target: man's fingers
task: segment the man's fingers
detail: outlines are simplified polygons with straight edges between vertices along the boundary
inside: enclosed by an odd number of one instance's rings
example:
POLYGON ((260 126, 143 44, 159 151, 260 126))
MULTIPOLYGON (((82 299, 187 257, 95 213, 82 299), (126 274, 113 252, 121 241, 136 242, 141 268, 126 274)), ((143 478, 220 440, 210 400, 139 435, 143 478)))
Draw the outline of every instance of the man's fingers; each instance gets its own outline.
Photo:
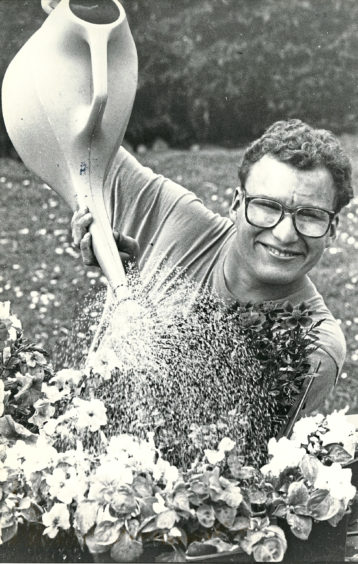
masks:
POLYGON ((113 234, 116 241, 117 246, 121 256, 122 260, 127 260, 125 261, 136 259, 139 255, 139 250, 140 250, 138 242, 133 238, 129 236, 126 236, 114 230, 113 234))
POLYGON ((79 247, 83 238, 88 232, 90 226, 93 221, 93 216, 88 210, 88 208, 84 208, 86 209, 79 210, 74 213, 71 221, 72 235, 73 242, 74 246, 79 247))
POLYGON ((92 247, 92 239, 91 235, 88 231, 83 237, 80 242, 80 245, 79 243, 83 263, 89 266, 98 266, 98 263, 93 252, 92 247))

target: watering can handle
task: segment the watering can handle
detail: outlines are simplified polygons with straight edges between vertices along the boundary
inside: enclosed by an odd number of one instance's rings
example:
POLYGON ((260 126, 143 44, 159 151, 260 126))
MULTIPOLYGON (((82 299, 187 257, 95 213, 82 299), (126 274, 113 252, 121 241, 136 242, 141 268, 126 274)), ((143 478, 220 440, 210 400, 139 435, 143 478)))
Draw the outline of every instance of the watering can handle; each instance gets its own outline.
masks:
POLYGON ((103 272, 107 278, 113 291, 116 292, 119 286, 126 286, 126 274, 114 238, 103 199, 103 178, 98 178, 96 182, 96 165, 91 158, 92 144, 99 141, 101 124, 108 97, 108 84, 107 57, 108 39, 99 28, 89 29, 87 41, 90 47, 92 75, 92 87, 93 91, 90 109, 85 127, 83 132, 89 140, 89 165, 92 169, 90 173, 90 202, 86 202, 92 213, 94 220, 89 229, 92 235, 94 253, 103 272))

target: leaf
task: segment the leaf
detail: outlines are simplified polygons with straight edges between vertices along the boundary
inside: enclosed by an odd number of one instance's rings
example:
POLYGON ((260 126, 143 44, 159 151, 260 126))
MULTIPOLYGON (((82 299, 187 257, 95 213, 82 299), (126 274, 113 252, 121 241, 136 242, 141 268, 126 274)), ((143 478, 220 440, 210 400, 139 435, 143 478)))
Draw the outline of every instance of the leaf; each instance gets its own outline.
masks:
POLYGON ((157 530, 156 520, 156 516, 154 515, 149 517, 144 520, 139 528, 138 532, 145 533, 153 532, 153 531, 157 530))
POLYGON ((202 542, 194 541, 189 545, 187 550, 186 552, 187 556, 194 557, 196 557, 208 555, 217 553, 217 550, 215 546, 202 542))
POLYGON ((128 487, 119 487, 114 493, 112 497, 110 502, 111 506, 118 514, 127 515, 132 513, 136 508, 136 502, 133 491, 128 487))
POLYGON ((332 517, 328 520, 329 524, 334 527, 338 526, 337 525, 341 520, 344 516, 346 512, 346 509, 345 504, 343 500, 340 500, 340 507, 337 513, 332 517))
POLYGON ((203 505, 197 509, 196 513, 199 523, 206 528, 210 528, 214 526, 215 520, 215 513, 213 507, 208 505, 203 505))
POLYGON ((41 388, 43 377, 41 376, 36 376, 28 374, 24 375, 18 373, 16 376, 17 381, 21 384, 21 388, 14 397, 14 398, 19 405, 26 406, 33 406, 36 402, 42 395, 41 388))
POLYGON ((320 464, 316 457, 307 454, 303 456, 303 457, 299 464, 301 470, 304 478, 312 484, 314 483, 316 479, 320 469, 320 464))
POLYGON ((298 538, 302 540, 307 540, 310 534, 312 527, 312 520, 310 517, 302 516, 297 515, 293 513, 287 513, 287 522, 289 525, 293 534, 298 538))
POLYGON ((3 543, 7 542, 11 539, 17 534, 18 526, 17 521, 15 521, 11 526, 7 527, 1 529, 1 539, 3 543))
POLYGON ((86 500, 79 503, 75 515, 75 525, 83 535, 87 534, 88 532, 96 523, 97 512, 99 505, 96 501, 86 500))
POLYGON ((333 444, 325 445, 325 450, 327 450, 329 459, 333 462, 336 462, 342 464, 346 463, 352 460, 352 457, 340 444, 334 443, 333 444))
POLYGON ((286 516, 287 508, 285 504, 281 503, 277 505, 272 514, 277 517, 279 517, 283 518, 286 516))
POLYGON ((153 489, 151 480, 147 477, 138 475, 134 479, 132 485, 133 489, 138 496, 142 498, 151 497, 153 493, 153 489))
POLYGON ((215 508, 215 514, 218 521, 224 526, 228 528, 232 527, 233 524, 235 520, 237 510, 236 509, 236 508, 224 506, 223 507, 219 507, 215 508))
POLYGON ((127 532, 123 532, 119 540, 113 544, 110 551, 110 555, 114 562, 130 562, 137 561, 143 552, 143 545, 141 541, 133 539, 130 536, 127 532))
POLYGON ((309 493, 307 488, 303 482, 294 482, 289 485, 288 491, 287 501, 288 505, 296 506, 301 505, 305 506, 307 504, 309 497, 309 493))
POLYGON ((110 545, 114 543, 118 538, 121 529, 123 525, 123 521, 121 520, 114 523, 111 521, 107 521, 99 523, 95 528, 93 535, 97 543, 103 545, 110 545))
POLYGON ((333 497, 325 490, 317 490, 312 494, 307 506, 307 507, 312 517, 317 520, 329 520, 339 511, 340 507, 340 501, 333 497))
POLYGON ((189 497, 189 496, 187 492, 188 491, 182 490, 175 494, 173 501, 173 504, 174 508, 182 510, 186 512, 190 512, 189 497))
POLYGON ((32 522, 34 523, 41 522, 42 512, 40 508, 40 507, 33 503, 31 503, 30 507, 26 508, 21 508, 20 514, 22 515, 27 522, 32 522))
POLYGON ((240 515, 235 518, 235 519, 232 525, 229 529, 234 532, 246 530, 248 530, 250 526, 250 522, 249 518, 241 515, 240 515))
POLYGON ((16 440, 21 439, 28 443, 36 443, 39 435, 36 435, 27 430, 22 424, 16 423, 10 415, 6 415, 0 418, 0 436, 9 440, 16 440))
POLYGON ((177 519, 177 512, 171 509, 170 510, 164 511, 158 515, 157 514, 156 521, 156 525, 158 529, 171 529, 174 525, 177 519))

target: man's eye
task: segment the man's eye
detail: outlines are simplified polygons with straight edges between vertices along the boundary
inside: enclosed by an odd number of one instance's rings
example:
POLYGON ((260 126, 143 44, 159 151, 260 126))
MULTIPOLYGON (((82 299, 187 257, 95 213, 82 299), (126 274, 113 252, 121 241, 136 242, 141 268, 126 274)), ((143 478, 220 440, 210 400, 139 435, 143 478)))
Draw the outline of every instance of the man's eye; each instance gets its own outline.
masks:
POLYGON ((312 220, 325 221, 327 218, 327 213, 321 210, 309 209, 304 209, 306 210, 301 210, 299 214, 302 219, 312 220))
POLYGON ((254 201, 255 206, 256 206, 262 209, 271 210, 275 211, 280 210, 279 206, 273 202, 268 201, 264 200, 257 200, 259 201, 254 201))

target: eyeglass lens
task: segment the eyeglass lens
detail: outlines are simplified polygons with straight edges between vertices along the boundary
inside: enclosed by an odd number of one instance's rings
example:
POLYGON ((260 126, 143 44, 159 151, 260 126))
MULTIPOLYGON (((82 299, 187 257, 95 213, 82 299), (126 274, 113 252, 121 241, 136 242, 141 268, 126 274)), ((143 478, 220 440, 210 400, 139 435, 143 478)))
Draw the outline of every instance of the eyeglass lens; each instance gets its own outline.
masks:
MULTIPOLYGON (((330 222, 330 215, 324 210, 313 208, 301 208, 293 213, 296 229, 303 235, 314 237, 321 237, 327 232, 330 222)), ((272 201, 267 199, 254 198, 248 202, 247 209, 247 220, 251 223, 258 227, 270 228, 279 223, 282 215, 283 209, 279 202, 272 201)))

